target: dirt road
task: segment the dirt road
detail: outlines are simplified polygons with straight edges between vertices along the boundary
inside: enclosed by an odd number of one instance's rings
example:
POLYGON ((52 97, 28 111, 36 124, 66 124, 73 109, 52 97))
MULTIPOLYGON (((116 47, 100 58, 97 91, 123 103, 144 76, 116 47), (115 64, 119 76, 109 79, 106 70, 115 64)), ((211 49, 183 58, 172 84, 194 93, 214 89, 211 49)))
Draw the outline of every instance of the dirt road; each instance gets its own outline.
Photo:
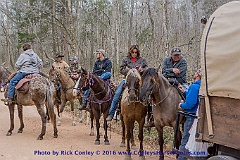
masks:
MULTIPOLYGON (((3 160, 45 160, 55 160, 53 159, 62 160, 68 159, 95 160, 103 159, 106 160, 123 160, 125 156, 120 154, 127 149, 119 147, 121 140, 121 135, 115 133, 111 133, 110 145, 104 145, 104 140, 102 135, 101 138, 101 145, 94 145, 95 136, 89 136, 90 130, 89 126, 84 124, 77 124, 77 126, 71 126, 71 121, 70 117, 68 113, 63 114, 63 118, 62 125, 58 127, 59 138, 53 138, 53 128, 50 122, 47 125, 47 130, 43 140, 37 140, 37 136, 40 134, 41 126, 41 121, 35 106, 27 106, 23 108, 23 112, 25 127, 22 133, 17 133, 19 126, 19 120, 17 116, 17 111, 15 108, 15 128, 11 136, 5 136, 9 128, 9 114, 8 107, 1 102, 0 103, 0 159, 3 160)), ((132 149, 133 154, 132 156, 133 160, 137 160, 138 158, 138 143, 136 143, 137 147, 132 149)), ((158 159, 158 155, 150 155, 149 150, 144 150, 147 153, 146 158, 148 160, 154 160, 158 159)), ((170 160, 175 159, 170 157, 166 157, 166 160, 170 160)), ((0 93, 0 98, 3 98, 3 93, 0 93)))

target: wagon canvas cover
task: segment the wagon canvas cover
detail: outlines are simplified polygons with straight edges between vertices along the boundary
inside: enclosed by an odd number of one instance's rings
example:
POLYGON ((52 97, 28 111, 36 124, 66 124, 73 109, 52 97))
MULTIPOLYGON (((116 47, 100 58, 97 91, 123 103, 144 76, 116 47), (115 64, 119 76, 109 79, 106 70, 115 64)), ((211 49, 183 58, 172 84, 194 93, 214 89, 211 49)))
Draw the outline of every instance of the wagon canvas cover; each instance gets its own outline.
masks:
POLYGON ((210 96, 227 97, 231 98, 240 99, 240 1, 234 1, 224 5, 218 9, 212 14, 207 23, 203 32, 201 43, 201 68, 203 76, 202 77, 202 83, 200 91, 200 94, 204 96, 208 95, 210 96))

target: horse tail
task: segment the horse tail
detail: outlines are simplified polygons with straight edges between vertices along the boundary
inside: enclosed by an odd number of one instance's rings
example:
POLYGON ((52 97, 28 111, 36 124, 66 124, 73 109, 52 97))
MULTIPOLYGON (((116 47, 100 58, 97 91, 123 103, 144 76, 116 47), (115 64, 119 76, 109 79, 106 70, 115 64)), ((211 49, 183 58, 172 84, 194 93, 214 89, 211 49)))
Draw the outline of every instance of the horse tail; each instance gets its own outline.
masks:
POLYGON ((54 102, 53 97, 54 87, 47 78, 47 84, 46 99, 48 112, 51 120, 51 123, 54 124, 55 119, 56 121, 56 116, 54 112, 54 102))

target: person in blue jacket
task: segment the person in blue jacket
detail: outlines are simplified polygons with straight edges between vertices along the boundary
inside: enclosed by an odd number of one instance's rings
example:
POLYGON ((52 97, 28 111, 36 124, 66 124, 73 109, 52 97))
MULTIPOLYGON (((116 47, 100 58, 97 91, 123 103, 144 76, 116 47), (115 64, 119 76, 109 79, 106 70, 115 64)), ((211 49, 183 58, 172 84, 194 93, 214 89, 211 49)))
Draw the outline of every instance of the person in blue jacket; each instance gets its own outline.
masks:
MULTIPOLYGON (((182 103, 179 104, 178 108, 180 109, 184 109, 185 112, 190 113, 196 115, 196 113, 199 103, 199 93, 201 82, 201 71, 199 70, 194 74, 193 79, 194 77, 194 83, 189 87, 188 91, 184 91, 184 88, 181 84, 179 87, 182 92, 186 95, 186 101, 182 103)), ((180 153, 178 159, 179 160, 187 160, 186 156, 190 153, 188 151, 185 147, 188 141, 189 137, 190 136, 189 131, 194 121, 194 118, 189 116, 186 116, 186 120, 184 124, 184 131, 183 136, 181 141, 180 150, 179 148, 180 153)))

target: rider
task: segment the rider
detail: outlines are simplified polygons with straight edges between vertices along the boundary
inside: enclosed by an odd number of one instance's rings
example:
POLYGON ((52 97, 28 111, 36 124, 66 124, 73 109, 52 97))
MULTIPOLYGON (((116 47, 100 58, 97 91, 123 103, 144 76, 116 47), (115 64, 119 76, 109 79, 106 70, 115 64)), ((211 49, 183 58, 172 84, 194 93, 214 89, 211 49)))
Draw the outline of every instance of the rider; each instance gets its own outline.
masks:
POLYGON ((171 84, 173 85, 173 84, 177 86, 180 84, 184 86, 185 90, 189 89, 188 88, 188 85, 186 80, 187 64, 186 60, 183 56, 182 58, 182 52, 180 48, 174 47, 171 51, 171 56, 168 57, 164 59, 164 61, 162 65, 162 73, 164 77, 168 79, 171 84))
MULTIPOLYGON (((69 71, 69 66, 63 59, 62 61, 62 57, 64 57, 64 55, 58 52, 55 54, 55 60, 53 64, 52 63, 52 67, 55 69, 58 69, 66 71, 66 72, 69 71)), ((57 96, 57 102, 60 103, 61 103, 61 85, 58 81, 57 86, 56 92, 57 96)))
MULTIPOLYGON (((99 49, 94 53, 96 56, 97 60, 95 62, 93 72, 94 73, 104 80, 110 79, 111 77, 112 63, 110 59, 107 58, 109 57, 105 57, 105 50, 101 49, 99 49)), ((82 101, 82 105, 78 108, 81 110, 86 108, 87 104, 87 98, 89 97, 90 93, 90 89, 89 89, 87 90, 86 90, 83 96, 82 101)))
POLYGON ((23 45, 23 51, 24 51, 18 58, 17 62, 15 63, 15 67, 16 67, 18 71, 15 75, 10 81, 10 87, 8 91, 8 98, 4 99, 1 100, 8 103, 9 103, 13 102, 15 91, 15 87, 18 82, 27 75, 31 74, 38 73, 41 71, 39 70, 43 63, 42 62, 42 61, 36 53, 31 49, 31 45, 27 43, 23 45))
POLYGON ((70 68, 69 66, 70 77, 74 80, 76 80, 80 77, 78 76, 81 72, 81 67, 79 61, 78 63, 78 58, 75 56, 74 56, 70 58, 70 68))
MULTIPOLYGON (((120 73, 126 76, 129 69, 134 68, 138 69, 138 71, 142 72, 148 65, 146 59, 140 56, 140 51, 138 45, 132 45, 129 50, 128 54, 124 59, 123 57, 122 63, 120 67, 120 73)), ((106 120, 109 121, 111 121, 112 120, 114 115, 117 108, 117 106, 118 100, 123 90, 123 85, 126 84, 126 79, 123 79, 119 85, 117 89, 113 98, 109 112, 109 114, 106 120)))

